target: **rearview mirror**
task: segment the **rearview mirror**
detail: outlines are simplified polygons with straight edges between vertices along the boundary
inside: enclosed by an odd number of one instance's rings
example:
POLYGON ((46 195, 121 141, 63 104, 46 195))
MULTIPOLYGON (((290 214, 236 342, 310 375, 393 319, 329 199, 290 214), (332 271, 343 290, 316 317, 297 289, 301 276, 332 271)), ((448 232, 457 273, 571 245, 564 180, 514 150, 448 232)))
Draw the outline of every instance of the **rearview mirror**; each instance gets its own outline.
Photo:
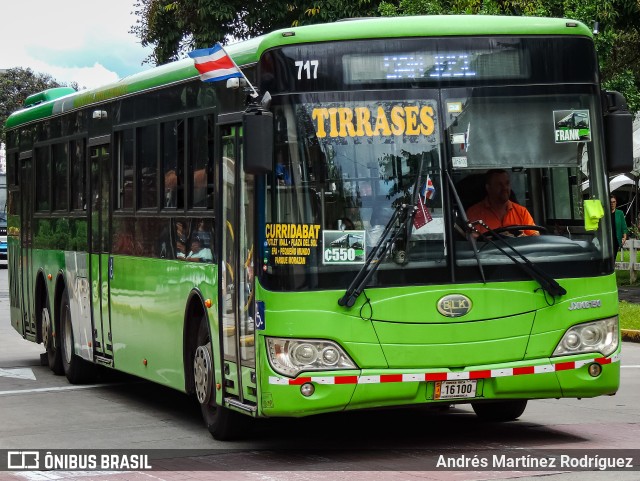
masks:
POLYGON ((607 169, 609 173, 626 173, 631 171, 633 167, 633 120, 632 116, 628 110, 626 101, 621 93, 614 91, 606 91, 602 93, 604 117, 604 127, 607 169))
POLYGON ((255 108, 245 112, 243 116, 244 167, 245 172, 253 174, 265 174, 273 171, 273 117, 272 113, 262 108, 255 108))

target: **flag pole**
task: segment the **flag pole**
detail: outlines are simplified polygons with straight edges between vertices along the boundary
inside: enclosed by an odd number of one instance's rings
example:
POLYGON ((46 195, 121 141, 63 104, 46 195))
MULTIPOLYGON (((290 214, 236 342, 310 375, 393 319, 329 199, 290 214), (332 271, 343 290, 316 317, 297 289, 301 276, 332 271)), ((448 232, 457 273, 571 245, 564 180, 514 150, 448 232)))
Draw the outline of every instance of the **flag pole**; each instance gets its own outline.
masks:
POLYGON ((221 43, 218 42, 218 44, 223 51, 228 57, 247 83, 253 92, 251 95, 251 97, 255 98, 259 96, 258 92, 257 91, 233 59, 228 53, 221 43))

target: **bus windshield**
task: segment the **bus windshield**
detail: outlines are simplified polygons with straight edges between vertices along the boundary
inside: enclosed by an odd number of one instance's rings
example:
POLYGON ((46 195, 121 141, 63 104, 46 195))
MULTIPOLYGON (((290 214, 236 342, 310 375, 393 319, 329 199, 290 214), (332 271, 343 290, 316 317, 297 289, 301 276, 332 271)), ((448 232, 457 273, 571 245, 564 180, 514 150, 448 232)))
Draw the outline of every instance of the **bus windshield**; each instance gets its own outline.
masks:
POLYGON ((589 87, 557 90, 541 87, 425 89, 303 94, 275 97, 273 106, 276 128, 276 166, 265 191, 266 199, 263 282, 270 289, 317 289, 346 287, 366 261, 395 211, 404 205, 415 206, 415 213, 403 233, 394 240, 367 285, 371 286, 514 280, 529 278, 503 250, 509 244, 553 276, 597 275, 605 270, 610 242, 601 229, 585 230, 584 199, 605 199, 606 194, 597 129, 589 120, 598 112, 597 97, 589 87), (450 169, 464 209, 482 200, 485 194, 484 172, 494 168, 506 169, 511 179, 512 199, 530 210, 541 235, 515 237, 522 232, 508 232, 510 238, 500 240, 501 248, 488 239, 478 238, 477 249, 464 238, 460 212, 442 174, 444 169, 450 169))

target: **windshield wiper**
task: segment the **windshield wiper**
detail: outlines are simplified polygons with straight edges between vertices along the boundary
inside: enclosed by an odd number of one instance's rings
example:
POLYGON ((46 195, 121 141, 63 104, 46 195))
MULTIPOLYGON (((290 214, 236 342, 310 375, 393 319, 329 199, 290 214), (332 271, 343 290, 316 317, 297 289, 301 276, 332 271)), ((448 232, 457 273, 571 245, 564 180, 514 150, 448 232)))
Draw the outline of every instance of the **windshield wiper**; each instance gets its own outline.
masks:
POLYGON ((415 206, 406 204, 400 204, 395 209, 392 216, 387 223, 379 240, 367 256, 365 262, 360 269, 343 295, 338 301, 339 306, 352 307, 368 282, 379 266, 389 248, 393 246, 402 233, 406 233, 409 222, 411 222, 415 214, 415 206))
POLYGON ((478 233, 481 238, 489 242, 517 265, 521 267, 531 278, 538 282, 541 288, 555 298, 565 295, 567 292, 553 277, 534 264, 525 256, 516 249, 511 243, 507 241, 505 237, 498 234, 487 226, 483 221, 477 222, 492 236, 499 239, 515 253, 523 261, 520 262, 501 247, 490 237, 483 233, 478 233))
POLYGON ((486 283, 486 279, 484 273, 477 246, 476 239, 474 236, 474 231, 473 224, 468 221, 465 210, 453 181, 448 170, 446 170, 445 173, 461 217, 464 227, 464 233, 465 237, 472 247, 483 283, 486 283))

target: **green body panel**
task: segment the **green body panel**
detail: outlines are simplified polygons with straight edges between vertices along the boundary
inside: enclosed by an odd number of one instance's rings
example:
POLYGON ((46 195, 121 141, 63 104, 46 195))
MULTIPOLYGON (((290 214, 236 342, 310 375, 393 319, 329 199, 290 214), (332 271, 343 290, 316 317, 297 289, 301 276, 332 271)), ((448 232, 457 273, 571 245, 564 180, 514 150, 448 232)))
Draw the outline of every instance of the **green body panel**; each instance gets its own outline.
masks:
MULTIPOLYGON (((582 23, 564 19, 528 17, 509 17, 474 15, 447 16, 447 21, 443 21, 442 16, 387 17, 363 19, 327 24, 315 25, 278 30, 256 38, 227 46, 226 50, 238 65, 243 66, 256 63, 265 50, 282 46, 305 43, 373 38, 417 37, 432 36, 515 35, 564 35, 592 37, 592 31, 582 23)), ((122 96, 165 85, 190 79, 198 75, 191 59, 187 58, 136 74, 99 88, 79 92, 61 99, 47 102, 16 112, 7 119, 6 125, 7 129, 55 114, 66 112, 88 105, 95 104, 122 96)))
POLYGON ((522 359, 527 346, 529 333, 533 322, 534 313, 465 323, 419 324, 401 324, 389 322, 375 322, 374 326, 390 368, 411 368, 425 366, 434 367, 467 366, 487 363, 508 362, 522 359))
MULTIPOLYGON (((184 391, 184 362, 182 357, 185 311, 190 294, 194 289, 202 293, 204 299, 216 299, 217 285, 217 267, 213 265, 187 263, 177 260, 163 260, 118 256, 113 257, 113 278, 111 282, 111 318, 113 342, 114 368, 184 391), (148 364, 142 363, 145 358, 148 364)), ((215 310, 212 306, 210 318, 215 310)))

